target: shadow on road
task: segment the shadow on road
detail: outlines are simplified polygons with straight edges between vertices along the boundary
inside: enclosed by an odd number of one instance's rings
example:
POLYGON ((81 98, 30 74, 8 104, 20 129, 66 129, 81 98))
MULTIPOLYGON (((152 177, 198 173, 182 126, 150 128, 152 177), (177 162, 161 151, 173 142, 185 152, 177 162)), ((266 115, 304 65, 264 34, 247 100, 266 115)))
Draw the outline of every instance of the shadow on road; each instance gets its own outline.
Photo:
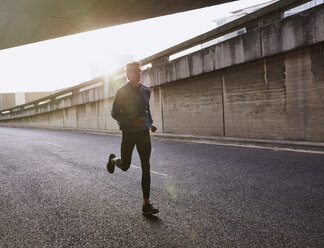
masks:
POLYGON ((147 220, 148 220, 148 222, 159 224, 163 223, 162 222, 160 218, 154 215, 143 215, 144 219, 147 220))

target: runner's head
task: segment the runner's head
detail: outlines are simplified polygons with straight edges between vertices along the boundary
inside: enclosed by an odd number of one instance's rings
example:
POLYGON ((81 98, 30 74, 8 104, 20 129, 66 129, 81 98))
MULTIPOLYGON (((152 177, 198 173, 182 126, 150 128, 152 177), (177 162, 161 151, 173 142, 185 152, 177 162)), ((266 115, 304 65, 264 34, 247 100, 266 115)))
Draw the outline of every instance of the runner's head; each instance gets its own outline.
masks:
POLYGON ((126 66, 126 75, 128 79, 131 83, 139 83, 141 79, 141 63, 136 61, 135 61, 128 63, 126 66))

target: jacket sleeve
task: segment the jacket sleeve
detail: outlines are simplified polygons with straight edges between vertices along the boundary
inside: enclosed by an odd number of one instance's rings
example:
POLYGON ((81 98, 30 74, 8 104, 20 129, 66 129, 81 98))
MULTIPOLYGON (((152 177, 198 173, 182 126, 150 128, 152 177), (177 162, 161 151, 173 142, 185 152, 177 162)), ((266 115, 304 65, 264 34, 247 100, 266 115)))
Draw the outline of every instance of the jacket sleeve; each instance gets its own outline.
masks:
POLYGON ((130 124, 132 124, 133 120, 133 119, 128 118, 124 115, 123 108, 123 99, 121 93, 120 95, 120 91, 117 91, 117 93, 114 100, 111 112, 111 116, 116 120, 121 123, 130 124))
MULTIPOLYGON (((147 110, 148 111, 148 115, 150 123, 151 124, 153 124, 153 121, 150 109, 150 104, 148 100, 147 110)), ((148 94, 149 98, 148 98, 150 101, 150 90, 149 92, 149 96, 148 94)))

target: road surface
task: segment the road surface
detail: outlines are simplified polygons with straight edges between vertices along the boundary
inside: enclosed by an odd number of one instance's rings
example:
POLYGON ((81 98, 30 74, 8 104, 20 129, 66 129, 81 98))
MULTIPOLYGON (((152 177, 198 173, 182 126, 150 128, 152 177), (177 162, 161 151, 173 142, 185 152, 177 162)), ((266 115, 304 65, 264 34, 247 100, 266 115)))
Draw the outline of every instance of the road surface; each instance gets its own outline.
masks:
POLYGON ((114 136, 58 131, 0 127, 0 247, 177 247, 323 247, 324 227, 323 211, 324 201, 323 191, 324 181, 324 154, 307 153, 193 143, 164 140, 152 140, 153 151, 151 159, 152 203, 161 210, 155 218, 141 215, 142 194, 140 181, 141 173, 139 158, 135 149, 131 169, 125 173, 117 168, 112 176, 106 170, 107 156, 112 152, 119 154, 120 144, 120 136, 114 136))

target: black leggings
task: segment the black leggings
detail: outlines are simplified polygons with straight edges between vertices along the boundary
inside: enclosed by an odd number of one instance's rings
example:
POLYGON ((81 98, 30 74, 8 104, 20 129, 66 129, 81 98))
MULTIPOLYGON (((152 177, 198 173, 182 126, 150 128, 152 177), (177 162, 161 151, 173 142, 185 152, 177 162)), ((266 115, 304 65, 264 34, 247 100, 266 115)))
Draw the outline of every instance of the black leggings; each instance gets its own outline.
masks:
POLYGON ((122 131, 121 154, 121 161, 117 161, 117 166, 124 171, 126 171, 130 168, 132 155, 135 144, 139 154, 141 162, 142 174, 142 178, 141 182, 143 194, 143 198, 150 198, 150 164, 151 146, 150 135, 148 130, 141 132, 128 132, 122 131))

